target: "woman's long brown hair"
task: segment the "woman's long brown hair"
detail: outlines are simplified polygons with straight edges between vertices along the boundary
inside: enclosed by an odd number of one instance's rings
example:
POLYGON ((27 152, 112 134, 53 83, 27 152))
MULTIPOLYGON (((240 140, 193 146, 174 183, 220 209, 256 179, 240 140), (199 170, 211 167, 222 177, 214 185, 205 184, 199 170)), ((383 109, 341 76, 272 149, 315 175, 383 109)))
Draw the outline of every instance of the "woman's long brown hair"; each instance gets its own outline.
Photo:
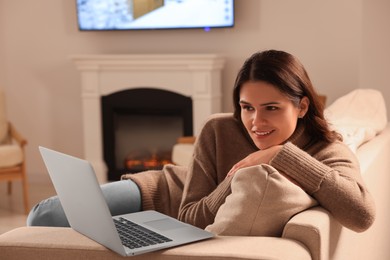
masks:
POLYGON ((286 95, 297 107, 301 99, 306 96, 310 102, 308 110, 304 117, 300 119, 302 122, 308 134, 314 138, 330 142, 342 139, 341 135, 334 131, 331 131, 327 122, 324 117, 324 105, 319 96, 316 92, 308 75, 304 67, 298 59, 287 52, 275 50, 269 50, 256 53, 245 61, 237 76, 233 92, 234 113, 235 118, 241 122, 241 108, 239 104, 240 96, 240 91, 243 84, 250 81, 254 82, 259 81, 263 81, 273 85, 282 93, 286 95))

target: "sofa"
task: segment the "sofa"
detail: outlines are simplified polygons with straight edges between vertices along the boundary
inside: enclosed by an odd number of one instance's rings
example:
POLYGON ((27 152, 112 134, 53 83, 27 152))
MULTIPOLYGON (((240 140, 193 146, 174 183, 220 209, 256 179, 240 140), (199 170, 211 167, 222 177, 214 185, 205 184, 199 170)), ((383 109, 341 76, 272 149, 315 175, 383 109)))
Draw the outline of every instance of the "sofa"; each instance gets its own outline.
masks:
MULTIPOLYGON (((390 226, 387 222, 390 217, 390 191, 387 187, 390 182, 390 125, 387 120, 386 109, 382 95, 377 91, 369 89, 359 89, 347 94, 334 102, 326 110, 326 114, 332 126, 342 134, 346 142, 356 154, 360 162, 362 174, 375 200, 377 212, 375 223, 364 233, 357 233, 343 227, 333 218, 331 214, 319 206, 312 207, 292 216, 284 227, 281 237, 249 236, 217 236, 211 239, 203 241, 133 257, 133 259, 271 259, 297 259, 301 260, 310 259, 318 260, 333 259, 338 260, 355 259, 390 259, 390 248, 387 243, 390 239, 390 226)), ((1 259, 121 259, 124 258, 97 243, 69 228, 41 227, 20 227, 0 235, 0 253, 1 259)), ((185 164, 191 154, 192 145, 188 143, 175 146, 173 156, 174 162, 185 164)))

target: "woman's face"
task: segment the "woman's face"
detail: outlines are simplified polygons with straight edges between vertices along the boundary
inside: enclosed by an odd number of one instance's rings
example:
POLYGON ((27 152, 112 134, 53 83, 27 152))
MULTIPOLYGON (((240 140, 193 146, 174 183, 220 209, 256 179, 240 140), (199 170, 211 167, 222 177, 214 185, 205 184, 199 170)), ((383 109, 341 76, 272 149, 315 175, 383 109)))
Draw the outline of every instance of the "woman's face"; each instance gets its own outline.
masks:
POLYGON ((275 87, 271 84, 261 81, 257 81, 255 82, 247 82, 242 85, 240 92, 241 120, 253 141, 259 149, 266 149, 270 147, 284 143, 293 133, 296 129, 298 118, 304 116, 307 111, 309 102, 307 97, 302 98, 298 107, 275 87))

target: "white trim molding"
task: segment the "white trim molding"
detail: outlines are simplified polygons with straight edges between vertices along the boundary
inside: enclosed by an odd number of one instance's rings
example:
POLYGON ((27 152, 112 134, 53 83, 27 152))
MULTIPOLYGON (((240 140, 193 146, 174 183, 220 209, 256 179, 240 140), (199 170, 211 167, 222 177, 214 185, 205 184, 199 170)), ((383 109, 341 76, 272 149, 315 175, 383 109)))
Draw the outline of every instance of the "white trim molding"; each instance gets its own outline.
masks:
POLYGON ((104 184, 107 180, 107 170, 103 158, 103 153, 100 97, 123 90, 144 87, 161 89, 178 93, 192 98, 193 104, 193 129, 194 135, 198 134, 202 125, 209 115, 221 112, 222 100, 221 74, 225 63, 225 58, 217 54, 121 54, 115 55, 74 55, 70 57, 81 74, 81 90, 82 96, 84 151, 85 159, 91 162, 96 172, 99 182, 104 184))

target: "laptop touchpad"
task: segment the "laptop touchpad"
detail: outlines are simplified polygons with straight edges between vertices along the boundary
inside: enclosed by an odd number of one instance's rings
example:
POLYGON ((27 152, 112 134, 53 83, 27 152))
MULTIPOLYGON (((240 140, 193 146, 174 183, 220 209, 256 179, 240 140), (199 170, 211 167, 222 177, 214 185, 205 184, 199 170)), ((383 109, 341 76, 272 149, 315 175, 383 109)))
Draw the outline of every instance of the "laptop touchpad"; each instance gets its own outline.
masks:
POLYGON ((144 222, 144 224, 153 228, 164 231, 164 230, 168 230, 185 227, 185 224, 168 218, 163 219, 157 220, 152 221, 144 222))

